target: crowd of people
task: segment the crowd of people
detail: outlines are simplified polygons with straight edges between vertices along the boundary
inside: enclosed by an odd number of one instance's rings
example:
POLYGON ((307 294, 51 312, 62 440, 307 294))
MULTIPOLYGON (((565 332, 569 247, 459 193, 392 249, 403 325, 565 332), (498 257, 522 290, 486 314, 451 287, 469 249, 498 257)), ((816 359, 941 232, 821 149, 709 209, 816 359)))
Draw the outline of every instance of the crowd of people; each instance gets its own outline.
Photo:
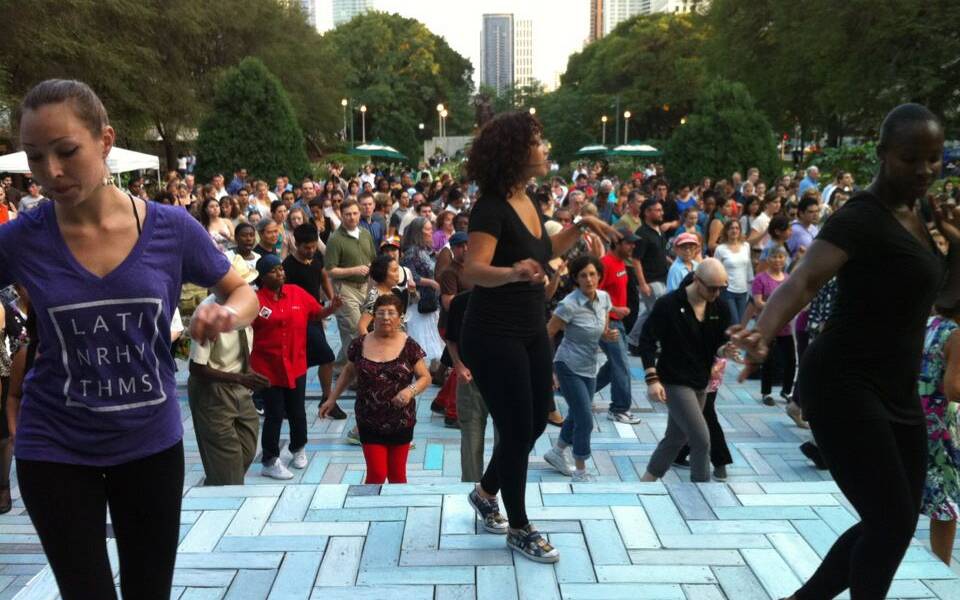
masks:
POLYGON ((848 587, 866 597, 882 597, 921 511, 930 516, 932 549, 949 564, 960 497, 958 305, 960 278, 939 285, 960 235, 948 197, 913 206, 931 184, 939 122, 916 106, 891 113, 881 138, 882 173, 864 190, 844 171, 822 188, 818 169, 780 177, 750 169, 716 181, 676 182, 657 164, 618 179, 598 164, 580 163, 568 178, 551 173, 542 127, 530 113, 504 113, 487 122, 473 141, 464 175, 367 166, 355 175, 332 163, 323 178, 256 180, 243 167, 200 183, 187 160, 152 195, 138 175, 117 186, 103 163, 115 137, 102 104, 84 83, 54 80, 41 84, 24 100, 21 136, 34 176, 21 192, 4 176, 0 201, 0 284, 15 284, 3 297, 4 446, 0 450, 0 512, 11 509, 9 475, 14 447, 20 488, 65 599, 113 587, 98 519, 109 504, 120 546, 121 587, 130 597, 157 598, 170 589, 184 460, 171 341, 188 327, 188 398, 207 485, 241 485, 260 447, 260 475, 286 481, 307 466, 306 376, 315 367, 322 395, 317 418, 348 419, 339 402, 352 393, 356 426, 346 437, 363 448, 367 484, 404 483, 420 395, 432 384, 439 388, 431 409, 461 433, 461 478, 476 484, 468 499, 488 532, 505 535, 508 546, 534 561, 556 562, 560 554, 526 517, 525 492, 530 452, 549 425, 559 429, 544 461, 574 482, 589 482, 595 393, 609 386, 608 420, 636 426, 630 355, 640 356, 648 397, 667 404, 668 424, 642 479, 658 480, 671 468, 689 469, 692 482, 725 481, 731 458, 716 411, 717 393, 729 363, 747 361, 741 377, 760 371, 760 404, 776 407, 775 384, 787 415, 815 438, 801 449, 821 468, 828 468, 863 519, 831 549, 822 567, 794 598, 826 598, 848 587), (340 336, 338 353, 327 342, 324 322, 333 318, 340 336), (483 462, 488 415, 495 425, 492 458, 483 462), (899 273, 900 289, 881 291, 882 271, 899 273), (926 175, 912 175, 902 150, 909 147, 926 175), (70 514, 57 510, 67 493, 77 509, 70 514), (282 420, 289 423, 289 442, 281 443, 282 420), (922 325, 936 304, 924 341, 922 325))

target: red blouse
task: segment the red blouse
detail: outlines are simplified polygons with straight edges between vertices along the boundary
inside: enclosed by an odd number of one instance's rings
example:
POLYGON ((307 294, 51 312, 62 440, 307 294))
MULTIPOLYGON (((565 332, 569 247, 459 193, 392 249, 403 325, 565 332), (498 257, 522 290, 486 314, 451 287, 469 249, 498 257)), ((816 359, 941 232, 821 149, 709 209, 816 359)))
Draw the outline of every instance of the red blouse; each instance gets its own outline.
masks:
POLYGON ((251 368, 269 379, 271 386, 291 389, 296 387, 296 380, 307 372, 306 341, 307 322, 319 318, 322 308, 315 298, 297 285, 287 284, 282 286, 279 300, 273 291, 263 288, 256 291, 261 306, 258 316, 253 322, 254 340, 251 356, 251 368))

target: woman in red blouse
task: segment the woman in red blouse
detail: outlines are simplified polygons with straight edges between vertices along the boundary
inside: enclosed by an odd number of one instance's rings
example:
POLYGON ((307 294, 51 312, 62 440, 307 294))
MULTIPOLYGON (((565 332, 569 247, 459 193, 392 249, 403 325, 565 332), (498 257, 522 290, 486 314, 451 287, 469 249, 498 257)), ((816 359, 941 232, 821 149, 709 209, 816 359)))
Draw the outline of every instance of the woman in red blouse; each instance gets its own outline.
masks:
POLYGON ((340 306, 340 299, 336 296, 325 309, 305 290, 293 284, 285 284, 285 275, 280 258, 276 255, 267 254, 257 261, 257 270, 260 276, 257 294, 260 305, 258 316, 252 324, 254 339, 250 363, 253 370, 266 376, 270 382, 270 387, 262 391, 265 415, 261 437, 262 453, 262 476, 278 479, 290 479, 294 476, 280 461, 279 440, 283 417, 285 413, 290 426, 290 442, 287 448, 293 456, 289 465, 300 470, 308 465, 305 449, 307 441, 307 429, 305 409, 305 382, 307 369, 306 348, 307 321, 320 320, 334 313, 340 306))
POLYGON ((334 407, 339 396, 356 376, 358 383, 355 413, 367 468, 366 484, 406 483, 406 461, 416 419, 415 397, 429 386, 431 378, 425 362, 423 349, 401 329, 403 310, 403 303, 396 295, 386 294, 378 297, 374 305, 374 328, 372 333, 355 339, 347 351, 348 361, 329 399, 321 405, 320 416, 324 417, 334 407))

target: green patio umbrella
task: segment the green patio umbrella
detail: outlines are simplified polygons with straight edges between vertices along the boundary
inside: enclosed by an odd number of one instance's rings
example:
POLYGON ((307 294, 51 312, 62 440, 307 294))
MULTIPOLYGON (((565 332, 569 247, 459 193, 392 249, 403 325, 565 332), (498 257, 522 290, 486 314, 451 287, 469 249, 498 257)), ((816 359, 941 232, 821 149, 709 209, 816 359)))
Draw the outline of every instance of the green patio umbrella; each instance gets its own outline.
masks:
POLYGON ((651 158, 662 156, 663 152, 650 145, 637 142, 631 142, 628 144, 623 144, 612 149, 608 155, 613 156, 651 158))
POLYGON ((349 150, 349 154, 353 155, 368 156, 372 158, 382 158, 396 160, 406 160, 407 157, 391 146, 385 144, 379 140, 375 140, 369 143, 363 144, 349 150))
POLYGON ((610 150, 604 145, 588 145, 579 149, 575 154, 576 157, 599 156, 606 155, 610 150))

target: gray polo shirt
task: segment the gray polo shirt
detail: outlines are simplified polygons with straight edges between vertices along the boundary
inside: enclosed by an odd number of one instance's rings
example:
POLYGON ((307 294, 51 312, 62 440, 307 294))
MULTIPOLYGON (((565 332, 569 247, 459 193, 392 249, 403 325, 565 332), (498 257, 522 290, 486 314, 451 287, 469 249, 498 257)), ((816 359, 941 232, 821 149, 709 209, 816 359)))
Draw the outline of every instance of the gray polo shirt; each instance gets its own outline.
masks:
POLYGON ((612 307, 612 303, 609 294, 602 290, 597 290, 597 296, 592 302, 580 290, 576 289, 562 300, 554 310, 553 315, 565 322, 564 337, 554 357, 554 362, 562 362, 577 375, 590 378, 595 377, 598 369, 598 361, 599 341, 606 327, 608 314, 612 307))

